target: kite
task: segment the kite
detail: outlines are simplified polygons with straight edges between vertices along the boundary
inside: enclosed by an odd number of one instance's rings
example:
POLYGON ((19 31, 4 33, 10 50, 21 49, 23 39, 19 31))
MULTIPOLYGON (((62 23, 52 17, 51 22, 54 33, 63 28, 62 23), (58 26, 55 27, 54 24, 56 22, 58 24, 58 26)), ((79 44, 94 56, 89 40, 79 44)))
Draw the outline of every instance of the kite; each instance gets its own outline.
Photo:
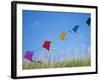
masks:
POLYGON ((76 34, 79 27, 79 25, 77 25, 72 29, 76 34))
POLYGON ((91 22, 91 21, 90 17, 89 17, 86 22, 89 27, 91 22))
POLYGON ((29 59, 27 60, 32 61, 33 52, 31 51, 26 51, 25 56, 24 54, 24 58, 29 59))
POLYGON ((51 41, 45 41, 42 46, 44 48, 48 50, 49 52, 51 41))
POLYGON ((64 40, 66 36, 66 32, 61 32, 60 37, 61 40, 64 40))

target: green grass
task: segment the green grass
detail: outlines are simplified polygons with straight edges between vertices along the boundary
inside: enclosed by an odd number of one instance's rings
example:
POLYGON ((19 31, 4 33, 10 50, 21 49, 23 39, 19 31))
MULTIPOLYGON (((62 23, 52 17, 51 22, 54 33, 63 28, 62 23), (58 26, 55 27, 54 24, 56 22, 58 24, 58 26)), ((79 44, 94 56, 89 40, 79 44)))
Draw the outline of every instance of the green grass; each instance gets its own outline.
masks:
POLYGON ((48 68, 57 68, 70 67, 78 67, 91 66, 91 59, 89 58, 82 58, 80 59, 73 59, 69 60, 67 59, 60 62, 51 63, 46 61, 41 63, 33 62, 23 62, 23 69, 35 69, 48 68))

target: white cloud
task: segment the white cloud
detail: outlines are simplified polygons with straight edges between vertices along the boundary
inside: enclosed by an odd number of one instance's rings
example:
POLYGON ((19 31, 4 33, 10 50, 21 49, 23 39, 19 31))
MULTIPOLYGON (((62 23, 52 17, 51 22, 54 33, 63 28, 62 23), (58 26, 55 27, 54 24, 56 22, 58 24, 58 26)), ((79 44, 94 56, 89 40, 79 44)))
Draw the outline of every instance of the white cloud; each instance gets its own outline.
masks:
POLYGON ((40 22, 41 21, 36 20, 31 23, 30 24, 31 27, 37 27, 38 24, 39 26, 40 22))

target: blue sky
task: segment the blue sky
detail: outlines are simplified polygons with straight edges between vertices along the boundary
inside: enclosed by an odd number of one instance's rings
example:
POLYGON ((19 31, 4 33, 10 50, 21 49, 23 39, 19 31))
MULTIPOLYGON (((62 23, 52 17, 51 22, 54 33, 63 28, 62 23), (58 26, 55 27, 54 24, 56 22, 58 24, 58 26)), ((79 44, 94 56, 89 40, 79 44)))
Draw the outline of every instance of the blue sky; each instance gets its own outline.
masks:
POLYGON ((89 55, 90 53, 90 33, 91 27, 86 24, 86 20, 92 16, 88 13, 81 13, 63 12, 58 12, 42 11, 24 10, 23 11, 23 54, 27 51, 33 51, 34 55, 33 58, 33 60, 35 55, 35 59, 40 60, 46 60, 51 59, 53 61, 57 61, 65 59, 70 59, 76 57, 85 57, 89 55), (51 43, 50 50, 48 51, 42 47, 43 43, 47 40, 51 41, 51 43), (59 35, 60 37, 61 32, 65 32, 67 33, 66 38, 68 40, 60 40, 59 35), (76 34, 72 30, 73 27, 75 27, 75 25, 79 25, 79 27, 76 34), (72 32, 67 32, 70 30, 72 32))

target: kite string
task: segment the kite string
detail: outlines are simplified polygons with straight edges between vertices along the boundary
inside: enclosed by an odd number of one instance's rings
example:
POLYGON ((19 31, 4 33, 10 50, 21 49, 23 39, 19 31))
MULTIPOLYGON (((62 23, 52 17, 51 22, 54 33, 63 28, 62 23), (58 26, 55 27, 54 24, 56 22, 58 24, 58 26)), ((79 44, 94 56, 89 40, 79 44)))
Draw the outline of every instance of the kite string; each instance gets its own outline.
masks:
MULTIPOLYGON (((68 36, 70 34, 70 30, 66 32, 68 33, 68 36)), ((73 39, 73 42, 76 39, 76 37, 73 39)), ((54 43, 56 41, 56 39, 53 40, 54 43)), ((66 38, 65 40, 67 40, 67 38, 65 37, 66 38)), ((78 27, 78 29, 81 27, 78 27)), ((77 36, 77 34, 74 35, 77 36)), ((78 31, 79 32, 79 30, 78 31)), ((76 25, 77 26, 77 25, 76 25)), ((79 25, 78 26, 79 26, 79 25)))
MULTIPOLYGON (((56 40, 58 37, 58 36, 54 39, 53 39, 51 44, 56 42, 56 40)), ((49 58, 49 62, 51 62, 51 60, 55 57, 51 55, 50 60, 49 58), (53 57, 53 58, 52 59, 52 57, 53 57)), ((53 53, 54 55, 55 50, 53 53)), ((59 38, 60 40, 60 37, 59 38)), ((60 51, 61 53, 61 50, 60 51)))
MULTIPOLYGON (((53 39, 51 44, 55 42, 56 41, 56 37, 55 39, 53 39)), ((40 47, 34 50, 35 51, 36 51, 42 47, 40 47)), ((70 32, 70 30, 66 32, 69 34, 70 32)), ((57 38, 58 38, 58 37, 57 36, 57 38)), ((73 40, 74 40, 74 39, 73 38, 73 40)))
MULTIPOLYGON (((51 56, 53 55, 51 54, 49 56, 49 63, 50 65, 53 58, 51 58, 55 56, 51 56)), ((58 36, 51 41, 51 46, 54 42, 55 45, 56 40, 58 37, 58 36)), ((53 49, 53 48, 49 51, 53 51, 53 53, 54 55, 55 49, 54 52, 53 49)), ((51 53, 51 52, 50 52, 50 53, 51 53)))
MULTIPOLYGON (((51 40, 51 44, 56 42, 56 40, 58 37, 54 38, 53 40, 51 40)), ((42 48, 40 47, 35 49, 34 52, 42 48)), ((52 56, 51 59, 49 61, 51 61, 52 58, 52 56)), ((51 50, 53 50, 51 49, 51 50)), ((68 32, 69 33, 69 32, 68 32)), ((50 47, 51 48, 51 47, 50 47)))

